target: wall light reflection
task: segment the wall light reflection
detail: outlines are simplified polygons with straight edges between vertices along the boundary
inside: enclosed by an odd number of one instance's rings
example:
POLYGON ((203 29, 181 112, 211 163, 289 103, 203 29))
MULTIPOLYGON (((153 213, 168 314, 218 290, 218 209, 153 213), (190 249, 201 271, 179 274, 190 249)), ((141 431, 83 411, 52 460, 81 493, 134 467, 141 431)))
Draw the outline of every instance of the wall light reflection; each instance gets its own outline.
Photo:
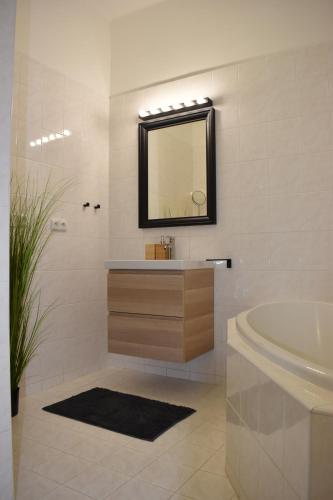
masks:
POLYGON ((58 139, 62 139, 68 137, 72 135, 71 131, 67 129, 64 129, 62 133, 56 132, 58 133, 52 133, 48 136, 43 136, 34 140, 30 141, 30 147, 34 147, 39 146, 42 144, 46 144, 49 142, 54 141, 58 139))

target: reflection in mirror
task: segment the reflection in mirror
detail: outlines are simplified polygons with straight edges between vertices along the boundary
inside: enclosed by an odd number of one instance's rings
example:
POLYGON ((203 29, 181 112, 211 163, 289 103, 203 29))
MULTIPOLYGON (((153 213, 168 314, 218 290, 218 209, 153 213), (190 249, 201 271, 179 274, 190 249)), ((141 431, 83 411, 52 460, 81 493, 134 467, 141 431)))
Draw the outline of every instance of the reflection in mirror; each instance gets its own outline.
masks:
POLYGON ((206 192, 207 181, 206 170, 206 119, 198 121, 152 130, 148 134, 148 219, 157 219, 187 217, 207 215, 206 192))

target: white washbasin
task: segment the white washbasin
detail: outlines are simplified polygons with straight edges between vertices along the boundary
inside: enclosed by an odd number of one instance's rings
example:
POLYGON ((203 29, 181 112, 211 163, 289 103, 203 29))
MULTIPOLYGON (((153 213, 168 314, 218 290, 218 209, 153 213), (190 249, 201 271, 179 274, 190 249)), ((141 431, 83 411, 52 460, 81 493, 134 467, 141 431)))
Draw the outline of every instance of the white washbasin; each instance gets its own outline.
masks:
POLYGON ((110 269, 134 269, 143 270, 148 269, 155 270, 185 270, 203 268, 210 268, 214 267, 214 263, 203 260, 109 260, 105 262, 105 268, 110 269))

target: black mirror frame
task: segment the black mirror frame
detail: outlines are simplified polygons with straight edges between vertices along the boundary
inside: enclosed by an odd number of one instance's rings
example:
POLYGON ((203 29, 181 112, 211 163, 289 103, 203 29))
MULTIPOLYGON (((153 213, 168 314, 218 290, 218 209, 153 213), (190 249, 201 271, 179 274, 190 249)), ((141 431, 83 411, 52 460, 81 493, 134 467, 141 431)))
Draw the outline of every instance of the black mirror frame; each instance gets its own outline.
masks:
POLYGON ((139 195, 139 228, 169 227, 195 225, 199 225, 216 224, 216 155, 215 132, 215 114, 214 107, 197 112, 192 112, 159 120, 139 123, 139 195), (148 219, 148 132, 152 130, 201 120, 206 119, 206 162, 207 196, 207 215, 203 216, 182 217, 157 219, 148 219))

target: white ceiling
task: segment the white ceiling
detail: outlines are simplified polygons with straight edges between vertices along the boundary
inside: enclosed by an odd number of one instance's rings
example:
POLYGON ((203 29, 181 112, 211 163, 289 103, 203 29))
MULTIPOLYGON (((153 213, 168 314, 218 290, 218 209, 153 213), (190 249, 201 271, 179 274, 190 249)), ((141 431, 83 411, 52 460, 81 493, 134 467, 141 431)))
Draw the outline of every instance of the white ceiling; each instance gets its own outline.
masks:
POLYGON ((90 10, 94 10, 97 14, 102 16, 110 21, 114 20, 116 18, 130 14, 134 12, 164 1, 165 0, 85 0, 85 4, 90 10))

